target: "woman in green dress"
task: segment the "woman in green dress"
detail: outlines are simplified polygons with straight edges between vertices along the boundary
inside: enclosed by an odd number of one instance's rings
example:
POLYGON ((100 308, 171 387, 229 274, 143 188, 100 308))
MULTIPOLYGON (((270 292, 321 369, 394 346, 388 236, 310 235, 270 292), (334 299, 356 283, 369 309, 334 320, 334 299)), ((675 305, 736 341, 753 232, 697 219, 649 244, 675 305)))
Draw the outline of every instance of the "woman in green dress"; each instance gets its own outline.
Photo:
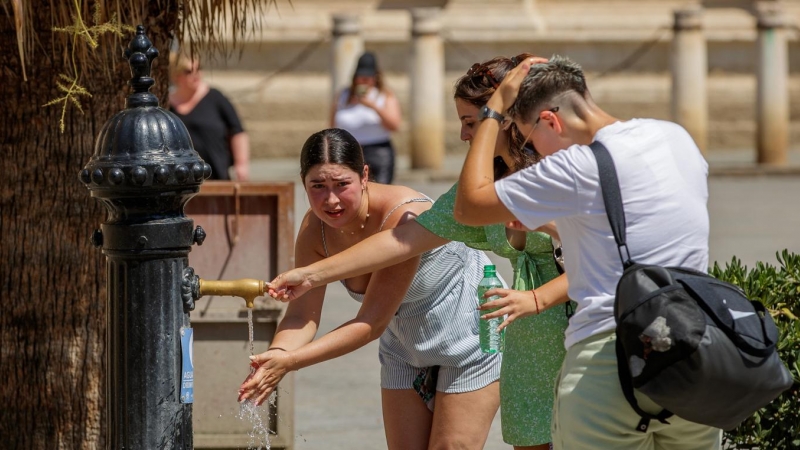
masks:
MULTIPOLYGON (((487 292, 486 296, 499 295, 500 299, 484 304, 481 309, 501 308, 481 318, 507 316, 501 327, 507 327, 500 382, 502 431, 504 441, 519 449, 543 450, 549 448, 554 383, 565 353, 563 341, 568 319, 565 307, 555 307, 568 303, 566 277, 559 274, 551 235, 556 234, 554 229, 528 232, 509 228, 501 224, 482 227, 472 227, 457 223, 453 217, 456 185, 413 221, 376 234, 344 251, 306 267, 297 268, 280 275, 270 283, 272 296, 281 300, 292 300, 313 287, 386 267, 452 241, 461 241, 474 248, 493 252, 510 260, 513 267, 513 289, 498 289, 487 292)), ((461 125, 461 140, 470 142, 479 119, 479 108, 484 105, 507 72, 516 66, 516 61, 531 56, 524 54, 512 59, 499 57, 473 66, 455 85, 455 102, 461 125)), ((536 161, 535 151, 523 147, 524 140, 511 125, 496 144, 495 177, 503 177, 536 161)))

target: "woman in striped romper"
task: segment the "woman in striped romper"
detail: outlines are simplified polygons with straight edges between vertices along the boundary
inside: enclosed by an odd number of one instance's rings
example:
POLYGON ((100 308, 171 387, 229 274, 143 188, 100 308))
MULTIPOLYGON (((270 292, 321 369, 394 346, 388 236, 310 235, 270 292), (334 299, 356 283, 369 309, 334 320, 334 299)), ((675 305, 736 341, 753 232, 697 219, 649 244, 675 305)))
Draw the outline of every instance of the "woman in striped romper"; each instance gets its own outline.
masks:
MULTIPOLYGON (((475 227, 458 224, 453 217, 457 184, 437 199, 434 205, 415 219, 384 233, 378 233, 344 251, 306 267, 301 267, 279 275, 272 283, 273 290, 281 295, 300 296, 307 289, 303 284, 319 284, 351 277, 397 263, 452 241, 463 242, 470 247, 492 252, 510 260, 513 268, 513 290, 497 290, 502 299, 484 304, 481 308, 500 309, 490 314, 507 316, 502 326, 507 326, 500 381, 501 420, 503 440, 518 450, 546 450, 550 448, 552 410, 554 399, 554 385, 565 354, 564 335, 567 325, 567 282, 566 275, 559 276, 551 234, 558 235, 552 227, 547 229, 548 234, 537 231, 529 232, 507 229, 505 224, 475 227)), ((461 140, 471 143, 479 118, 479 108, 486 103, 507 73, 531 54, 522 54, 514 58, 497 57, 474 65, 456 81, 454 95, 456 111, 461 122, 461 140)), ((524 139, 512 124, 495 146, 495 178, 501 178, 534 163, 536 154, 523 147, 524 139)))
MULTIPOLYGON (((319 323, 325 291, 324 285, 311 289, 302 297, 291 302, 269 349, 254 357, 255 371, 240 388, 240 401, 248 397, 260 405, 286 373, 346 354, 380 337, 381 382, 384 425, 389 449, 463 448, 482 449, 499 405, 499 380, 501 356, 482 353, 479 347, 476 291, 483 274, 483 266, 491 263, 484 253, 454 241, 396 265, 342 281, 350 295, 363 304, 356 317, 318 339, 314 339, 319 323)), ((305 266, 340 252, 382 230, 392 228, 413 219, 431 206, 431 199, 409 188, 368 182, 368 173, 359 144, 348 132, 340 129, 328 129, 311 135, 301 151, 301 175, 311 207, 301 223, 295 251, 296 265, 305 266)))

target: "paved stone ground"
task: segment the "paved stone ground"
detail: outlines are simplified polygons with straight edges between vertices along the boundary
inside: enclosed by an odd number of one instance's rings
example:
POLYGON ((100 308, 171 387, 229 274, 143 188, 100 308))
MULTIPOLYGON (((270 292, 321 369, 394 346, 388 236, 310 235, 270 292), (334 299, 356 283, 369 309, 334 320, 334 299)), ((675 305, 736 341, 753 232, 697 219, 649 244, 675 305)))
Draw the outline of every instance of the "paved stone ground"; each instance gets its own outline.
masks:
MULTIPOLYGON (((791 168, 778 174, 766 175, 753 168, 749 162, 750 154, 730 152, 708 156, 713 175, 709 178, 711 230, 710 235, 711 261, 725 262, 735 255, 750 267, 757 261, 775 263, 775 252, 786 248, 800 253, 800 210, 797 200, 800 186, 800 152, 792 152, 791 168)), ((295 450, 386 449, 381 416, 377 341, 346 356, 305 369, 296 374, 295 403, 295 450)), ((430 173, 408 170, 408 160, 403 158, 399 161, 398 182, 415 188, 435 198, 451 187, 464 155, 454 155, 447 158, 447 170, 430 173)), ((331 330, 355 315, 358 304, 349 298, 339 284, 330 285, 323 312, 320 334, 331 330)), ((298 166, 296 159, 253 160, 253 176, 256 181, 274 181, 297 180, 298 166)), ((502 442, 497 414, 485 449, 491 450, 512 448, 502 442)), ((301 186, 296 184, 296 223, 309 206, 301 186)), ((510 278, 510 265, 495 257, 502 276, 510 278)))

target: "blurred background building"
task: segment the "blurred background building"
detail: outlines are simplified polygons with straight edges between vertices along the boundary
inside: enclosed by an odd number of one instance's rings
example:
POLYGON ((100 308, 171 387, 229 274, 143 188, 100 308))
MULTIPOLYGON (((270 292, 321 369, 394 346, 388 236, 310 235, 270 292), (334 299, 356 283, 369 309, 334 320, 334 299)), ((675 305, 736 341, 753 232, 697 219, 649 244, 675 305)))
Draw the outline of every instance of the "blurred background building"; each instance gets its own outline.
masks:
POLYGON ((413 101, 413 79, 440 87, 440 99, 430 99, 434 109, 443 109, 442 140, 445 154, 463 152, 467 146, 459 141, 459 126, 452 102, 452 83, 475 62, 499 55, 511 56, 526 51, 539 55, 566 54, 584 66, 594 98, 609 112, 621 118, 646 117, 680 120, 699 114, 701 131, 693 132, 711 157, 726 151, 744 161, 756 161, 759 108, 757 80, 761 76, 768 91, 760 93, 764 106, 778 111, 768 122, 781 124, 785 115, 787 124, 777 132, 789 146, 800 138, 800 52, 795 25, 800 17, 800 1, 709 0, 699 1, 648 0, 461 0, 440 1, 360 0, 294 0, 281 2, 264 17, 264 30, 228 58, 203 63, 210 81, 233 100, 252 139, 252 159, 296 156, 307 135, 328 126, 333 79, 349 78, 361 49, 372 50, 379 56, 389 87, 397 93, 403 107, 404 123, 394 139, 400 155, 412 154, 414 121, 411 112, 426 107, 413 101), (434 52, 441 45, 441 62, 429 56, 422 68, 415 69, 414 56, 423 45, 434 52), (681 92, 673 92, 673 70, 683 70, 681 92), (420 43, 418 37, 433 34, 440 43, 420 43), (681 31, 689 38, 684 44, 673 38, 681 31), (673 62, 677 45, 683 45, 683 54, 673 62), (776 33, 759 38, 759 30, 776 33), (763 61, 771 61, 766 74, 763 61), (416 5, 427 9, 408 10, 416 5))

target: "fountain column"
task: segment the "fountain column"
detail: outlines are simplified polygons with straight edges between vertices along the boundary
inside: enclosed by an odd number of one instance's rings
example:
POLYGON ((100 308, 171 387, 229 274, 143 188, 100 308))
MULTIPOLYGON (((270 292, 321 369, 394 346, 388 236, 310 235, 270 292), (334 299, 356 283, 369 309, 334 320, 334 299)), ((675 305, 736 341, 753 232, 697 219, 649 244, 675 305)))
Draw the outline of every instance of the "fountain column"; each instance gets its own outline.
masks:
POLYGON ((140 25, 124 53, 130 64, 132 76, 129 85, 134 89, 127 99, 127 107, 109 120, 98 135, 93 156, 78 176, 93 196, 107 208, 107 219, 92 236, 92 242, 101 249, 107 260, 106 422, 108 449, 193 449, 192 411, 194 375, 191 348, 193 335, 188 316, 195 303, 182 299, 182 284, 192 244, 202 242, 206 234, 182 213, 184 205, 199 191, 201 183, 211 175, 211 169, 194 150, 187 129, 176 115, 159 107, 157 97, 148 91, 155 81, 150 76, 152 62, 158 54, 140 25))

